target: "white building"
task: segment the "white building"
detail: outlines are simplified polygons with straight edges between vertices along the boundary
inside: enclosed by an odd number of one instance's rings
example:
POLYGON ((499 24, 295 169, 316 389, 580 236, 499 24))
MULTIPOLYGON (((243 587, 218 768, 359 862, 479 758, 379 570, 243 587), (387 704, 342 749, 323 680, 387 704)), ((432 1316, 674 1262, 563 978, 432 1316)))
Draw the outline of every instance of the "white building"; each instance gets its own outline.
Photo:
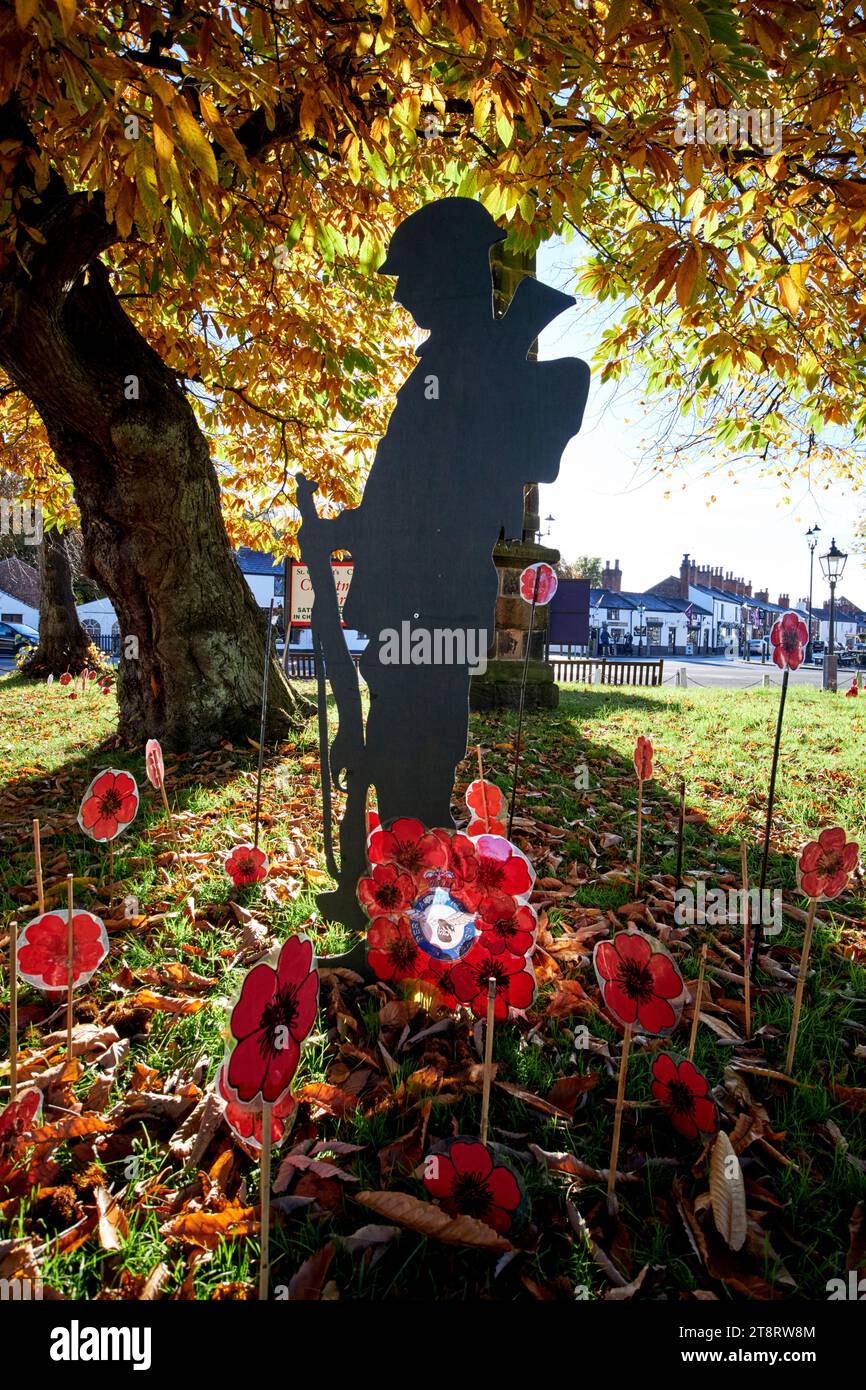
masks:
POLYGON ((20 599, 0 588, 0 622, 18 623, 38 630, 39 622, 39 610, 27 604, 20 599))

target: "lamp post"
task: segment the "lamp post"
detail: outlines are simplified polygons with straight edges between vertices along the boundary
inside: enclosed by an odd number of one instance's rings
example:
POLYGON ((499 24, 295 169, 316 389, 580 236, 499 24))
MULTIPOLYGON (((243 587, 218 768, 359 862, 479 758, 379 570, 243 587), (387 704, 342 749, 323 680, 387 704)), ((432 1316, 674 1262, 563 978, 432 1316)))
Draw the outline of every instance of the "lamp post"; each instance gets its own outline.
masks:
POLYGON ((814 553, 818 542, 819 526, 815 525, 805 534, 810 552, 810 574, 808 608, 808 637, 806 651, 806 661, 809 665, 812 660, 812 610, 814 553))
POLYGON ((829 629, 827 649, 825 653, 823 669, 823 688, 835 693, 837 688, 837 659, 835 649, 835 594, 836 584, 842 576, 848 556, 846 552, 839 550, 833 537, 829 552, 820 557, 822 571, 830 587, 829 629))
POLYGON ((642 646, 644 627, 644 621, 645 605, 642 603, 639 604, 639 651, 638 655, 642 656, 642 646))

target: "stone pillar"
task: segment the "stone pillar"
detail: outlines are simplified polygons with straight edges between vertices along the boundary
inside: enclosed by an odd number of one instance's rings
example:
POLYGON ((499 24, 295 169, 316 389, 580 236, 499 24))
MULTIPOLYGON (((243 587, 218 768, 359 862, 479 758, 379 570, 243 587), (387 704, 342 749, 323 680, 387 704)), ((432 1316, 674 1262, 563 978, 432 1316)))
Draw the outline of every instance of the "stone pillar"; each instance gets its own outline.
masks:
MULTIPOLYGON (((488 664, 485 675, 472 678, 469 703, 473 710, 518 707, 531 607, 519 594, 519 576, 527 566, 541 562, 556 565, 560 558, 559 551, 542 545, 536 539, 540 529, 539 487, 531 482, 524 490, 523 534, 521 538, 505 538, 494 548, 493 557, 498 577, 494 640, 488 652, 488 664)), ((549 606, 536 606, 527 677, 525 708, 555 708, 559 701, 559 690, 554 680, 553 668, 544 658, 549 617, 549 606)), ((498 317, 505 312, 519 282, 526 275, 535 273, 534 254, 506 251, 500 243, 492 251, 495 311, 498 317)), ((528 356, 537 359, 537 344, 533 344, 528 356)))

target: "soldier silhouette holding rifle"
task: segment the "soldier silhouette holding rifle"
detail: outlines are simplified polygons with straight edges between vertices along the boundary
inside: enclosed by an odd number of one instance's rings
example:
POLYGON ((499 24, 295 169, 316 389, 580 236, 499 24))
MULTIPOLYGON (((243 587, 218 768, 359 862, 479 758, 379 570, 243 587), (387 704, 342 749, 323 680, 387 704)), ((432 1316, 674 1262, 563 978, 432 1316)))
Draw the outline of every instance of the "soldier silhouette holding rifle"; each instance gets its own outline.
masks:
POLYGON ((497 541, 522 536, 524 485, 556 480, 563 448, 580 427, 588 390, 589 368, 576 357, 540 363, 526 357, 540 331, 575 301, 529 277, 521 282, 504 316, 494 318, 490 248, 505 236, 484 208, 472 199, 450 198, 428 204, 397 227, 380 273, 397 277, 394 297, 430 335, 416 351, 419 362, 400 390, 386 433, 378 446, 360 505, 329 521, 317 518, 312 485, 299 475, 300 545, 314 585, 313 640, 334 689, 341 724, 322 770, 323 790, 329 775, 349 793, 341 829, 340 887, 319 899, 324 916, 360 928, 365 920, 354 899, 357 879, 366 869, 364 812, 368 788, 374 787, 382 823, 413 816, 429 826, 449 826, 455 766, 465 754, 471 672, 466 634, 493 640, 497 577, 491 554, 497 541), (359 665, 370 693, 370 708, 363 732, 356 678, 341 634, 329 566, 333 550, 349 551, 355 564, 343 620, 370 637, 359 665), (449 648, 463 659, 437 664, 393 663, 382 634, 407 631, 444 634, 465 638, 449 648))

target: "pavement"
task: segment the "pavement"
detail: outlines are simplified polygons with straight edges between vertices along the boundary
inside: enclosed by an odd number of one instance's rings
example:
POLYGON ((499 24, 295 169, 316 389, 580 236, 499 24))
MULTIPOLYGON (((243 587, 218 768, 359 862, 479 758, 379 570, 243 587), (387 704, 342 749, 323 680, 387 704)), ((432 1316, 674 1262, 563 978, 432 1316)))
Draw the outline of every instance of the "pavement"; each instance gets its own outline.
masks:
MULTIPOLYGON (((682 667, 686 670, 689 685, 707 688, 747 689, 761 687, 765 675, 769 676, 771 688, 781 686, 782 672, 771 660, 764 663, 758 657, 749 661, 718 656, 664 656, 664 685, 672 687, 675 683, 677 670, 682 667)), ((790 685, 809 685, 820 689, 822 684, 822 665, 802 666, 790 674, 789 681, 790 685)), ((837 689, 844 692, 850 685, 854 670, 840 666, 838 670, 837 689)), ((641 659, 633 655, 632 660, 641 659)))

